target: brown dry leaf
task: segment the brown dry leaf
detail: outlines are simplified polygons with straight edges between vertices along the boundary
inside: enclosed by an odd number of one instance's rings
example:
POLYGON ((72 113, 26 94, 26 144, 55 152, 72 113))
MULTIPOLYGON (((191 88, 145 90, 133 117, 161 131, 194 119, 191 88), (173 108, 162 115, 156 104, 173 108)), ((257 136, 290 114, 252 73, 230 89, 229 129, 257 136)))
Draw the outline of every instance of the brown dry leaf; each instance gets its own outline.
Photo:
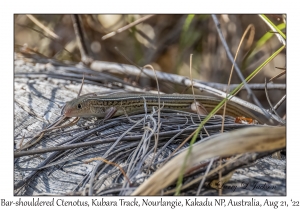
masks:
MULTIPOLYGON (((284 148, 286 145, 286 127, 279 127, 264 126, 260 127, 254 127, 241 129, 219 135, 213 139, 204 142, 194 146, 191 153, 188 158, 184 173, 188 171, 195 165, 204 160, 211 158, 220 156, 220 157, 233 155, 241 153, 254 152, 261 152, 284 148)), ((162 190, 175 182, 178 178, 181 171, 181 167, 188 152, 188 149, 174 158, 169 162, 159 169, 147 180, 134 191, 131 195, 157 195, 162 190)))

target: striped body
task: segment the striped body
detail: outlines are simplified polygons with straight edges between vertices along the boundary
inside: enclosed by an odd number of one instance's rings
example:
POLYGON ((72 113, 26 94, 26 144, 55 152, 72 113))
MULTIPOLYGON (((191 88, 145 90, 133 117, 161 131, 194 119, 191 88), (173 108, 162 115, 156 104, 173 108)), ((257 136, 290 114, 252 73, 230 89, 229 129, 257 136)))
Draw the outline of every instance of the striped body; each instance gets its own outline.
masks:
MULTIPOLYGON (((63 112, 64 115, 68 117, 94 117, 105 118, 110 110, 115 109, 113 116, 118 116, 126 114, 131 115, 145 112, 145 103, 147 110, 152 110, 152 106, 158 107, 158 94, 126 93, 113 93, 115 94, 97 96, 90 94, 81 96, 66 103, 63 112)), ((209 112, 217 106, 221 102, 222 98, 218 98, 209 96, 181 94, 160 94, 160 107, 163 107, 162 111, 167 110, 176 110, 192 112, 191 106, 196 101, 209 112)), ((237 104, 229 101, 226 108, 226 115, 234 116, 235 117, 242 116, 254 119, 257 119, 254 115, 237 104)), ((217 113, 219 114, 223 114, 223 108, 217 113)))

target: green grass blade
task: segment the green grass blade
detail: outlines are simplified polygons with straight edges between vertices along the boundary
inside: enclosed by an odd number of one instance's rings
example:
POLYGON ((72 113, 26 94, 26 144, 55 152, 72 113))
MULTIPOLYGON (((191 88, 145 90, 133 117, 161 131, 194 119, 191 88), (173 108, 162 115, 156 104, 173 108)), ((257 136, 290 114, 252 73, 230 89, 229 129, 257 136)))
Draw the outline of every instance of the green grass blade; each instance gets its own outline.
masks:
MULTIPOLYGON (((245 69, 247 65, 262 46, 274 36, 274 33, 268 32, 267 32, 257 41, 255 45, 246 55, 243 62, 242 67, 244 69, 245 69)), ((282 23, 277 26, 277 28, 280 30, 282 30, 286 28, 286 24, 284 23, 282 23)))
MULTIPOLYGON (((278 28, 275 24, 264 15, 260 15, 261 18, 263 19, 273 27, 276 31, 277 32, 281 35, 282 39, 283 37, 285 41, 286 39, 286 35, 280 30, 278 28)), ((272 27, 271 29, 273 30, 272 27)))

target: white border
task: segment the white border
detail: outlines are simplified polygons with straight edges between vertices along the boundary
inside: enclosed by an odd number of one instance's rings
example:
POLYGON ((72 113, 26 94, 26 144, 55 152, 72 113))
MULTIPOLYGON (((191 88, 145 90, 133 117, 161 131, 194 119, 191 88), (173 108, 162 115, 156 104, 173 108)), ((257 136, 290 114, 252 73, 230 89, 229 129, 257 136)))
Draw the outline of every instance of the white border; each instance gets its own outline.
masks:
MULTIPOLYGON (((1 80, 0 85, 2 103, 0 108, 1 114, 0 127, 2 132, 0 151, 1 156, 0 161, 1 170, 0 199, 13 200, 18 200, 20 197, 13 197, 13 156, 12 152, 13 144, 13 45, 13 13, 107 13, 163 13, 225 13, 287 13, 288 31, 287 35, 288 39, 287 58, 289 70, 287 74, 288 94, 288 98, 287 117, 288 121, 287 136, 287 157, 288 161, 287 168, 287 197, 273 197, 269 200, 290 202, 291 199, 296 200, 300 185, 297 178, 299 174, 299 149, 298 115, 300 104, 297 99, 300 96, 298 87, 299 83, 299 76, 298 78, 299 66, 295 64, 299 59, 299 31, 297 29, 299 26, 299 14, 296 10, 296 5, 289 1, 268 0, 262 1, 255 0, 247 1, 224 1, 220 0, 208 1, 164 1, 160 0, 142 1, 124 1, 120 0, 106 1, 60 1, 56 0, 46 1, 28 0, 24 1, 1 1, 1 30, 0 34, 1 48, 1 80)), ((251 200, 251 197, 239 197, 231 199, 238 200, 244 199, 251 200)), ((63 197, 66 199, 75 201, 78 197, 63 197)), ((265 198, 255 197, 255 199, 263 202, 265 198)), ((150 197, 150 199, 159 199, 159 197, 150 197)), ((228 201, 232 197, 224 197, 228 201)), ((177 199, 185 199, 182 196, 177 199)), ((221 197, 210 197, 212 199, 221 197)), ((86 200, 91 198, 80 198, 86 200)), ((33 207, 22 207, 28 209, 33 207)), ((106 198, 112 200, 115 198, 106 198)), ((93 207, 98 209, 102 207, 93 207)), ((75 207, 67 207, 70 209, 75 207)))

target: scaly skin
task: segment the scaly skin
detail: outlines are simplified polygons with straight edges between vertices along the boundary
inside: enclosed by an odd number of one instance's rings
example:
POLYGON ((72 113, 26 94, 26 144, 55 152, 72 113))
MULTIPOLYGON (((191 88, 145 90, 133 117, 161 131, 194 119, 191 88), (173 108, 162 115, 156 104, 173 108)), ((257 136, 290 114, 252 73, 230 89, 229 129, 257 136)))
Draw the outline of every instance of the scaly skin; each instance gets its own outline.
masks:
MULTIPOLYGON (((124 93, 116 93, 110 95, 98 96, 89 94, 81 96, 66 103, 63 114, 68 117, 92 117, 105 118, 107 119, 113 116, 118 116, 126 114, 129 115, 145 112, 145 102, 148 110, 151 110, 153 106, 158 107, 158 94, 124 93)), ((203 114, 203 110, 207 110, 209 112, 219 104, 222 98, 218 98, 209 96, 182 94, 160 94, 160 107, 163 106, 163 110, 176 110, 192 112, 197 112, 193 110, 194 98, 196 101, 198 106, 203 114)), ((258 120, 254 115, 237 104, 230 101, 227 101, 226 114, 234 117, 238 117, 242 116, 258 120)), ((223 108, 217 113, 219 114, 223 114, 223 108)))

